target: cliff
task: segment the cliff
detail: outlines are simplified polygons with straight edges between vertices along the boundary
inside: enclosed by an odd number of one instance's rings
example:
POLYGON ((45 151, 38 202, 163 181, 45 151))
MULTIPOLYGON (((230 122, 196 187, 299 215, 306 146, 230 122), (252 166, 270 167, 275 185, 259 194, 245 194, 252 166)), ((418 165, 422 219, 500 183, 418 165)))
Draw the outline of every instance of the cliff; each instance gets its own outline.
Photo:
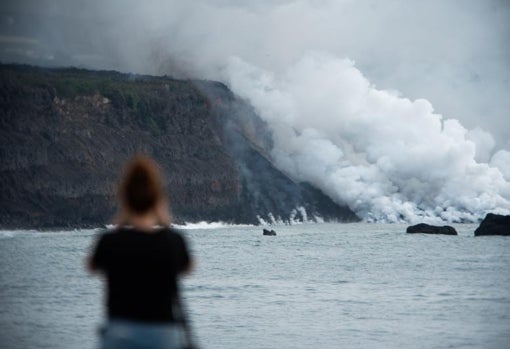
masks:
POLYGON ((263 122, 246 103, 236 97, 223 85, 217 82, 176 80, 168 77, 155 77, 72 69, 48 69, 16 65, 0 65, 0 228, 93 227, 107 223, 115 212, 117 180, 122 167, 131 156, 140 152, 152 155, 162 165, 173 213, 178 222, 206 220, 257 224, 260 218, 271 221, 271 215, 286 221, 293 215, 300 219, 298 207, 303 207, 309 216, 320 216, 327 220, 353 221, 358 219, 348 208, 337 205, 311 185, 296 183, 275 168, 266 153, 271 146, 271 139, 263 122))

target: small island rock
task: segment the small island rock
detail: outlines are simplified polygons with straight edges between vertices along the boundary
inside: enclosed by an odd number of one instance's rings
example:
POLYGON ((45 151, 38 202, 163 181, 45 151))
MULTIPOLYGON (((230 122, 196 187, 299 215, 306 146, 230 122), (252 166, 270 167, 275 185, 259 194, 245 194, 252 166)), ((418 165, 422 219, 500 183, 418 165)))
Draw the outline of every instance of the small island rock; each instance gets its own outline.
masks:
POLYGON ((271 230, 263 229, 263 235, 270 236, 276 236, 276 232, 273 230, 271 230))
POLYGON ((423 223, 421 223, 416 225, 410 226, 407 228, 406 232, 411 234, 415 233, 428 234, 432 234, 453 235, 458 235, 457 232, 454 227, 448 226, 436 226, 430 225, 423 223))
POLYGON ((475 231, 474 235, 478 236, 497 235, 510 236, 510 215, 501 215, 489 213, 486 216, 479 226, 475 231))

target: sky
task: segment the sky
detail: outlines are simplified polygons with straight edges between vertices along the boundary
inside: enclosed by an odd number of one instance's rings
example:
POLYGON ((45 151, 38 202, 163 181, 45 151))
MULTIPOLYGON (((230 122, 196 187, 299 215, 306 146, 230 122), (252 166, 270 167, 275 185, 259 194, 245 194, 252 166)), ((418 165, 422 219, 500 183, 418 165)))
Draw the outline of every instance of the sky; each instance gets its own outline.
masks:
POLYGON ((385 0, 289 0, 252 2, 226 0, 192 1, 111 1, 20 0, 3 2, 0 6, 0 61, 53 66, 75 66, 96 69, 112 69, 124 72, 173 75, 179 77, 206 78, 224 82, 237 94, 251 103, 269 125, 275 140, 272 156, 274 163, 291 177, 315 184, 339 203, 346 203, 367 221, 475 221, 488 212, 510 212, 510 138, 507 131, 510 127, 510 0, 385 0))

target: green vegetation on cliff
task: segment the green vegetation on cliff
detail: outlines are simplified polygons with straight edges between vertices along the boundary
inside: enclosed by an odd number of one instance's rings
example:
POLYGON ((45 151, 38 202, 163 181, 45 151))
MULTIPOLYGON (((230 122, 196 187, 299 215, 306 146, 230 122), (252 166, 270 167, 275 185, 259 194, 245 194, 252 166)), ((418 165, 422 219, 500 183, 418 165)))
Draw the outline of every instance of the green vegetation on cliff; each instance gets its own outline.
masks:
POLYGON ((164 117, 166 112, 165 107, 170 104, 183 103, 195 103, 200 99, 194 86, 187 81, 173 79, 168 77, 158 77, 122 74, 111 71, 91 71, 73 68, 52 70, 27 66, 10 66, 16 71, 3 71, 2 79, 13 79, 21 85, 49 91, 60 99, 71 100, 81 96, 89 96, 98 94, 107 98, 113 107, 119 109, 125 109, 132 115, 139 126, 156 133, 167 131, 164 117))

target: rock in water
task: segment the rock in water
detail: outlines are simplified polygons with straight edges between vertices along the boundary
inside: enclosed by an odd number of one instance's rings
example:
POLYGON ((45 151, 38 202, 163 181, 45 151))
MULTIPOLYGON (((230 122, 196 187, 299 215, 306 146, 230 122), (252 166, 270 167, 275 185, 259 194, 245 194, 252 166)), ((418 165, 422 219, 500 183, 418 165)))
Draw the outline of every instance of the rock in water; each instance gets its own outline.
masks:
POLYGON ((435 226, 422 223, 419 224, 411 226, 408 227, 406 232, 411 234, 415 233, 428 234, 433 234, 454 235, 458 235, 456 229, 450 226, 435 226))
POLYGON ((273 230, 271 230, 263 229, 263 235, 270 236, 276 236, 276 232, 273 230))
POLYGON ((510 236, 510 215, 499 215, 490 213, 486 215, 486 216, 479 226, 475 231, 474 235, 476 236, 497 235, 510 236))

